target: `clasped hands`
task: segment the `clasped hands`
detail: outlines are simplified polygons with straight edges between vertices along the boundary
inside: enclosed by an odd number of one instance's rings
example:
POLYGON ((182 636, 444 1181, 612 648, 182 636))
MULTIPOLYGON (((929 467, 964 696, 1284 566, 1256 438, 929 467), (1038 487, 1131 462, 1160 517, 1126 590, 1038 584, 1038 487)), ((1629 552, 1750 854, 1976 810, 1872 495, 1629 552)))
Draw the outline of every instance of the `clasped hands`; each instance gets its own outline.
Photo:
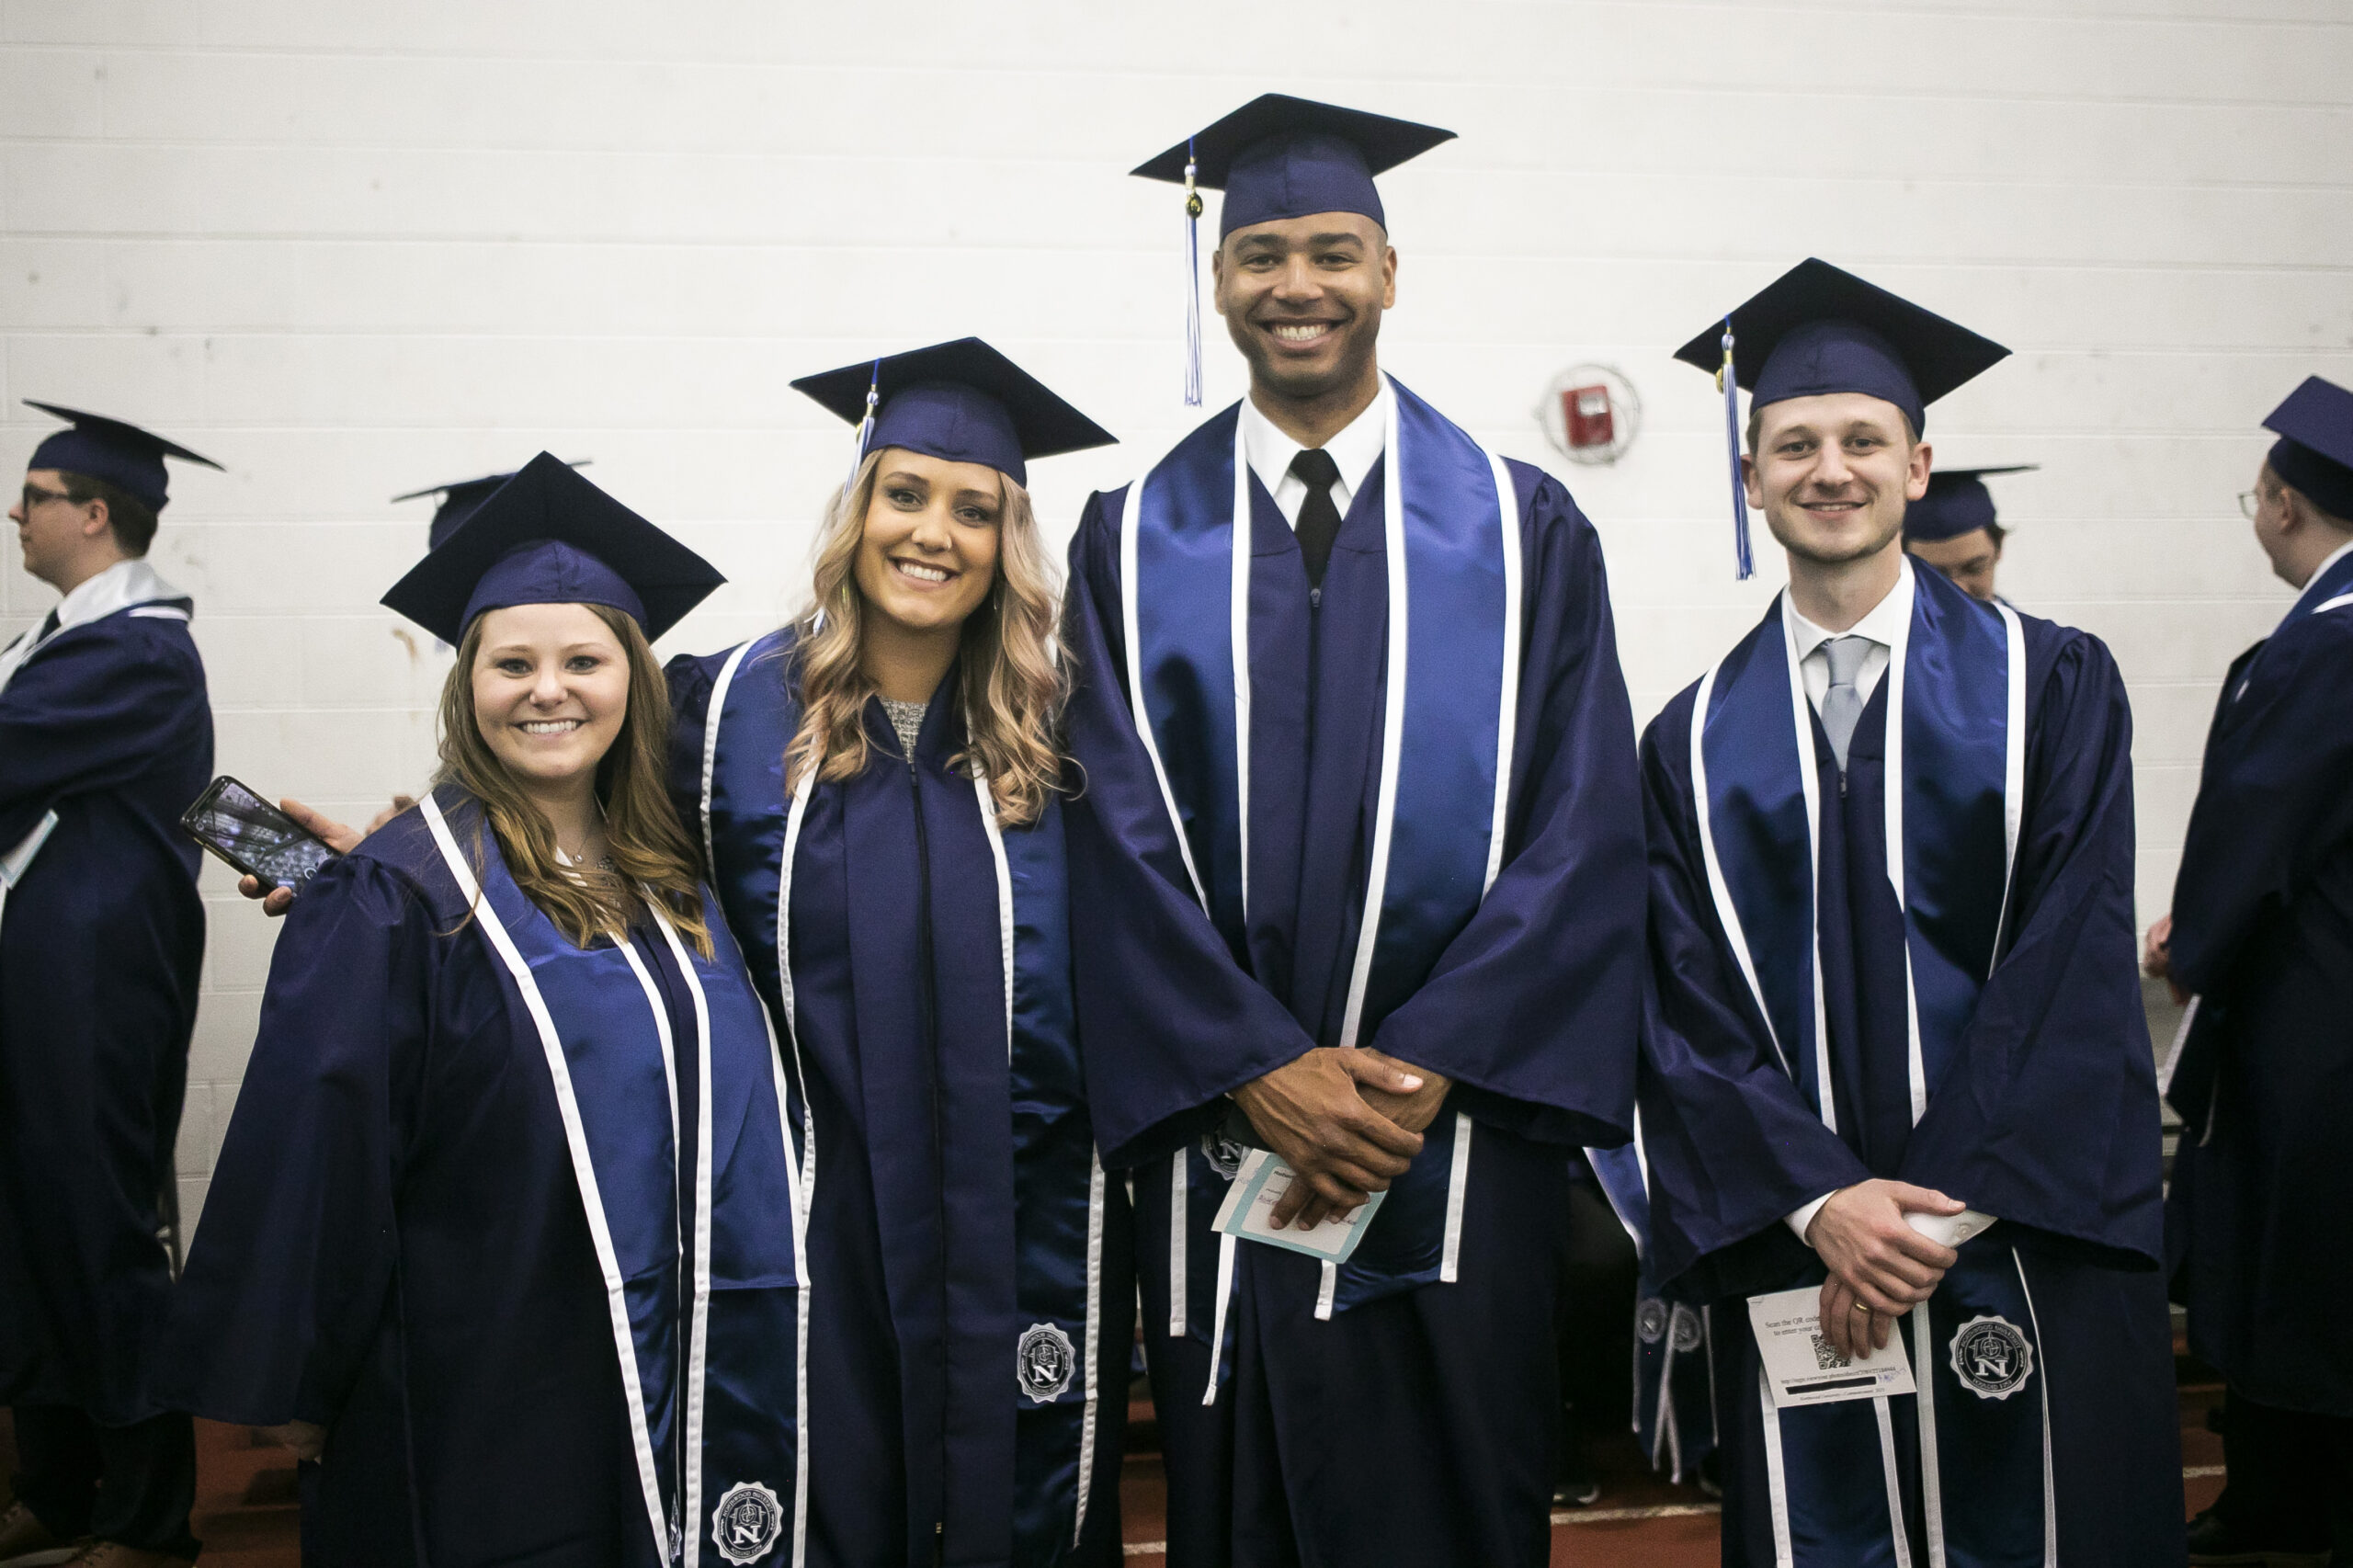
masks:
POLYGON ((1948 1216, 1961 1213, 1966 1205, 1939 1192, 1895 1181, 1872 1178, 1837 1191, 1826 1200, 1807 1227, 1806 1239, 1831 1271, 1820 1294, 1820 1323, 1824 1339, 1843 1355, 1858 1359, 1888 1343, 1893 1321, 1931 1297, 1946 1272, 1959 1261, 1959 1253, 1919 1233, 1908 1223, 1907 1214, 1921 1212, 1948 1216))
POLYGON ((1298 1174, 1269 1218, 1279 1230, 1297 1220, 1302 1230, 1357 1208, 1404 1173, 1423 1145, 1422 1131, 1435 1119, 1452 1083, 1443 1075, 1413 1066, 1372 1048, 1317 1048, 1230 1093, 1261 1139, 1298 1174))

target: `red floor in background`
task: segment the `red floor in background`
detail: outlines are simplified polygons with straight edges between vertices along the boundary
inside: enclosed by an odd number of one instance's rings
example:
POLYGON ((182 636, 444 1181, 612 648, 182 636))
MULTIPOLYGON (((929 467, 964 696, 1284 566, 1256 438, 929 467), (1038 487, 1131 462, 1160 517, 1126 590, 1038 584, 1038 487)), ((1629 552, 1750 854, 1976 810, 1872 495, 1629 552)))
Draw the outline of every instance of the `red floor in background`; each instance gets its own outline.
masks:
MULTIPOLYGON (((1713 1506, 1692 1487, 1675 1487, 1649 1472, 1631 1438, 1620 1437, 1597 1455, 1605 1494, 1594 1509, 1556 1513, 1552 1562, 1555 1568, 1708 1568, 1718 1562, 1718 1518, 1713 1506)), ((282 1449, 259 1442, 241 1428, 198 1422, 199 1494, 195 1524, 208 1568, 298 1568, 299 1526, 290 1460, 282 1449)), ((2211 1503, 2221 1487, 2221 1440, 2205 1428, 2206 1414, 2221 1402, 2221 1386, 2191 1364, 2185 1364, 2181 1400, 2187 1513, 2193 1515, 2211 1503)), ((1156 1451, 1130 1456, 1120 1489, 1129 1562, 1138 1568, 1162 1568, 1166 1505, 1156 1451)), ((15 1452, 4 1413, 0 1413, 0 1470, 13 1469, 15 1452)), ((1150 1406, 1142 1403, 1131 1412, 1140 1426, 1149 1421, 1150 1406)))

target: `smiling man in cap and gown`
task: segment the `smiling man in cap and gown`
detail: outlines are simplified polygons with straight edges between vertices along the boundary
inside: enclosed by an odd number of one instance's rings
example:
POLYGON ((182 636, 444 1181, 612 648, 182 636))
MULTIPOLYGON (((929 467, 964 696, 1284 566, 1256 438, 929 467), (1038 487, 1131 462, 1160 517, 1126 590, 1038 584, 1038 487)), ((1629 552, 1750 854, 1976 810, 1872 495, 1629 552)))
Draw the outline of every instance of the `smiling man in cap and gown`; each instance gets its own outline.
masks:
POLYGON ((188 1417, 167 1412, 152 1387, 159 1331, 171 1292, 171 1262, 159 1234, 170 1187, 204 942, 196 847, 176 825, 210 776, 213 737, 204 673, 188 626, 193 604, 144 559, 167 497, 166 457, 218 467, 180 446, 118 420, 35 403, 71 425, 40 442, 12 510, 28 571, 64 596, 40 624, 0 652, 0 1400, 12 1405, 20 1462, 15 1502, 0 1512, 0 1559, 95 1535, 143 1562, 192 1557, 193 1443, 188 1417))
POLYGON ((2152 934, 2153 966, 2197 1002, 2167 1087, 2185 1125, 2169 1196, 2168 1242, 2193 1352, 2225 1376, 2225 1492, 2191 1528, 2192 1562, 2268 1561, 2353 1563, 2353 392, 2312 376, 2264 421, 2276 436, 2251 498, 2255 533, 2279 576, 2301 593, 2275 631, 2231 665, 2216 708, 2166 926, 2152 934))
POLYGON ((1553 1326, 1571 1146, 1628 1138, 1641 978, 1642 853, 1631 727, 1596 533, 1557 481, 1492 453, 1376 365, 1375 340, 1396 271, 1374 175, 1449 138, 1432 128, 1269 94, 1136 171, 1225 193, 1215 264, 1217 308, 1250 367, 1250 395, 1205 422, 1134 484, 1091 498, 1073 545, 1066 636, 1075 668, 1070 741, 1086 784, 1071 807, 1074 916, 1091 1107, 1108 1163, 1130 1167, 1136 1191, 1147 1355, 1169 1477, 1169 1559, 1176 1568, 1324 1562, 1509 1565, 1546 1562, 1557 1382, 1553 1326), (1211 1224, 1250 1143, 1271 1147, 1300 1174, 1274 1219, 1313 1222, 1385 1193, 1344 1265, 1216 1233, 1211 1224))
POLYGON ((1656 1271, 1715 1306, 1728 1563, 1807 1568, 1867 1564, 2161 1564, 2183 1561, 2177 1422, 2161 1277, 2160 1142, 2154 1070, 2132 962, 2133 836, 2129 710, 2114 662, 2096 638, 1973 598, 1902 552, 1903 515, 1930 482, 1926 406, 2005 357, 2003 347, 1819 260, 1805 261, 1678 352, 1752 392, 1743 502, 1760 507, 1790 559, 1790 582, 1756 629, 1653 721, 1643 743, 1659 1026, 1647 1033, 1642 1106, 1656 1271), (1781 1407, 1742 1298, 1797 1291, 1817 1368, 1895 1340, 1919 1392, 1781 1407))
POLYGON ((808 1107, 810 1306, 806 1334, 811 1568, 895 1563, 976 1568, 1105 1568, 1121 1562, 1119 1497, 1125 1391, 1135 1299, 1125 1191, 1098 1163, 1074 1012, 1063 813, 1083 784, 1059 755, 1051 563, 1028 500, 1029 461, 1109 444, 1110 435, 988 344, 968 337, 802 378, 794 386, 858 428, 858 460, 833 500, 818 548, 812 606, 790 625, 716 653, 674 659, 673 798, 705 846, 722 907, 742 943, 808 1107))

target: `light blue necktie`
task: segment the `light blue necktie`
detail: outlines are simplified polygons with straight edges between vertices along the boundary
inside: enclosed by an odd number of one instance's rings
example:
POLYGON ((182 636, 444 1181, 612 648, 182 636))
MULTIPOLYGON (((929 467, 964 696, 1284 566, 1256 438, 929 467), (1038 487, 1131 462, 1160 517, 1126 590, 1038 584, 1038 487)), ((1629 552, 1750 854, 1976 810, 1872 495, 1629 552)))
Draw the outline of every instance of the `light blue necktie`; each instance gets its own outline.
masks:
POLYGON ((1819 707, 1820 717, 1842 776, 1846 771, 1850 743, 1865 704, 1855 684, 1874 642, 1866 637, 1849 634, 1833 638, 1823 645, 1829 670, 1829 684, 1819 707))

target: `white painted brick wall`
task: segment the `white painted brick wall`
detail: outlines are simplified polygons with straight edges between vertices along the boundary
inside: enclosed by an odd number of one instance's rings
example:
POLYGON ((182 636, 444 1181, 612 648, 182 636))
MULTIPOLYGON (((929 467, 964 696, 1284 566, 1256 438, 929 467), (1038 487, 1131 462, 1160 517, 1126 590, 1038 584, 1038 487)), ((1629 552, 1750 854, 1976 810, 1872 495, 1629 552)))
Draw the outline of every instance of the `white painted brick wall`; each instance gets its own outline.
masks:
MULTIPOLYGON (((2137 707, 2143 918, 2164 908, 2221 669, 2286 603, 2233 508, 2266 447, 2256 420, 2308 371, 2353 381, 2353 5, 2345 0, 1814 0, 1814 4, 1485 3, 815 6, 801 0, 0 0, 0 466, 23 460, 45 426, 17 400, 31 395, 144 419, 230 465, 228 475, 179 472, 156 562, 197 597, 226 771, 354 816, 426 775, 441 659, 373 601, 423 545, 426 507, 384 496, 554 449, 711 555, 736 579, 665 645, 707 650, 763 629, 795 607, 813 519, 846 458, 841 431, 785 382, 877 348, 983 332, 1128 437, 1127 448, 1042 464, 1037 491, 1058 536, 1090 487, 1119 481, 1180 434, 1176 198, 1120 171, 1253 93, 1279 87, 1450 125, 1463 137, 1383 181, 1404 266, 1384 360, 1488 441, 1562 472, 1607 536, 1627 673, 1644 717, 1751 622, 1778 580, 1731 581, 1717 404, 1708 382, 1665 356, 1711 315, 1805 253, 1824 254, 2015 346, 2017 358, 1939 406, 1930 432, 1945 463, 2042 462, 1999 487, 2014 535, 2004 585, 2025 607, 2098 631, 2123 663, 2137 707), (1552 372, 1585 359, 1622 367, 1644 400, 1644 437, 1613 471, 1566 469, 1546 449, 1529 412, 1552 372)), ((242 1073, 275 932, 208 871, 214 922, 181 1159, 193 1215, 242 1073)), ((0 628, 13 633, 49 602, 11 561, 0 575, 0 628)), ((1211 399, 1240 392, 1239 360, 1211 341, 1211 399)))

